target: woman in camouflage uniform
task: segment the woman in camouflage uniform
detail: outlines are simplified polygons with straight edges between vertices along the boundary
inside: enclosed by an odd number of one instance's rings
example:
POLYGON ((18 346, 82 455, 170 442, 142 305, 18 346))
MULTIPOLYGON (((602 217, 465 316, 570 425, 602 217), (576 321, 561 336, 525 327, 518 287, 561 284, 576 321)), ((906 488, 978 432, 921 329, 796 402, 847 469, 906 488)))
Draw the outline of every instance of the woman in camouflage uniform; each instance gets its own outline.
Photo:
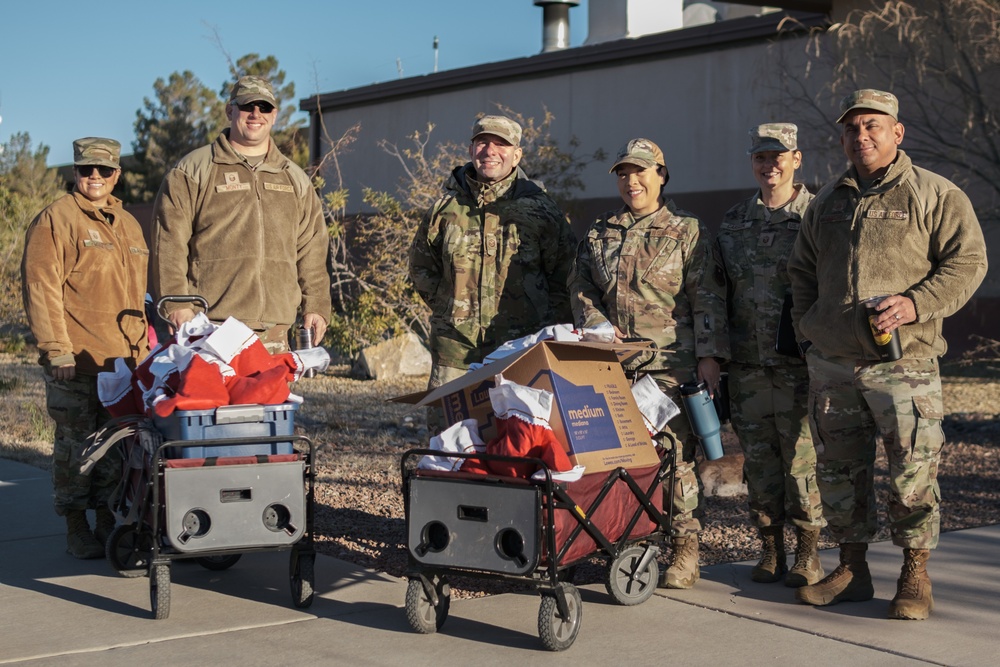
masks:
POLYGON ((781 314, 791 287, 786 265, 799 230, 801 218, 813 196, 802 184, 794 183, 794 173, 801 165, 801 153, 797 148, 797 127, 788 123, 770 123, 750 129, 751 146, 748 151, 752 172, 760 187, 756 194, 727 211, 716 242, 727 274, 727 304, 732 362, 728 369, 733 424, 745 456, 744 475, 748 485, 751 522, 759 529, 763 545, 761 561, 752 569, 752 580, 767 583, 779 581, 784 575, 786 587, 799 587, 816 582, 824 576, 817 550, 820 529, 824 524, 816 477, 816 456, 807 420, 808 377, 806 365, 793 348, 793 357, 778 352, 776 342, 781 314), (788 571, 784 543, 784 524, 793 523, 798 537, 794 565, 788 571))
MULTIPOLYGON (((693 379, 705 380, 714 393, 720 379, 719 361, 728 357, 724 304, 724 279, 712 253, 712 244, 706 227, 691 214, 677 209, 672 201, 661 199, 661 191, 669 177, 661 150, 649 139, 633 139, 620 150, 611 171, 616 174, 619 192, 626 206, 605 214, 593 224, 580 244, 570 294, 576 323, 583 328, 612 324, 617 338, 638 337, 652 339, 658 348, 671 352, 658 356, 646 369, 656 380, 661 390, 680 406, 678 385, 693 379)), ((659 582, 670 588, 691 588, 699 578, 698 537, 701 527, 699 508, 702 490, 695 468, 695 440, 685 417, 674 418, 669 425, 678 442, 676 483, 673 490, 674 506, 671 563, 659 582)))

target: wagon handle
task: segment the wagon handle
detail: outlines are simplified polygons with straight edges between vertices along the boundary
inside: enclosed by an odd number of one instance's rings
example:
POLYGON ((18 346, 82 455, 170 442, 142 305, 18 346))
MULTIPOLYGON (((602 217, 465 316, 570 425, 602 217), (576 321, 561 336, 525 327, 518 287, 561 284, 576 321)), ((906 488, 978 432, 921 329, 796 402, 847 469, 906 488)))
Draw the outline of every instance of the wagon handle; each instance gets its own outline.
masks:
POLYGON ((166 314, 163 310, 163 306, 167 303, 194 303, 200 306, 207 314, 208 306, 207 300, 203 297, 198 295, 168 295, 160 298, 156 304, 156 312, 159 318, 168 324, 172 324, 166 314))

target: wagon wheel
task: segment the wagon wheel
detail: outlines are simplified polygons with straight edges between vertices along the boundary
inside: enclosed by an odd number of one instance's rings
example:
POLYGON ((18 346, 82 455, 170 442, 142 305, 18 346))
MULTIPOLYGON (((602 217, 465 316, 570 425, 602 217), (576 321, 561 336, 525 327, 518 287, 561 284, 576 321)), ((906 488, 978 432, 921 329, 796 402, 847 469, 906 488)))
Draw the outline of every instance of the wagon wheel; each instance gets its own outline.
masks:
POLYGON ((241 558, 243 554, 229 554, 231 555, 207 556, 199 557, 195 559, 197 563, 208 570, 217 571, 223 571, 235 565, 241 558))
POLYGON ((648 599, 655 591, 658 580, 658 566, 655 558, 650 558, 648 564, 640 570, 641 561, 646 550, 643 546, 632 546, 622 551, 620 555, 612 561, 605 584, 608 592, 615 601, 622 605, 629 606, 640 604, 648 599))
POLYGON ((109 536, 105 548, 105 555, 112 567, 122 576, 132 578, 148 575, 149 564, 153 546, 151 534, 147 531, 141 530, 134 524, 123 524, 116 527, 109 536))
POLYGON ((411 577, 407 586, 405 607, 408 622, 415 631, 422 634, 432 634, 441 628, 447 618, 450 607, 450 587, 443 578, 439 578, 434 582, 422 576, 411 577), (433 593, 429 592, 427 588, 431 589, 433 593))
POLYGON ((150 569, 150 596, 152 613, 154 618, 158 620, 165 619, 169 616, 170 610, 170 563, 165 563, 153 564, 150 569))
POLYGON ((311 551, 307 552, 292 548, 290 559, 290 577, 291 593, 294 606, 298 608, 307 608, 312 604, 314 596, 315 582, 314 566, 315 562, 315 553, 311 551))
POLYGON ((540 638, 545 648, 551 651, 561 651, 570 647, 574 642, 579 632, 582 619, 582 601, 579 591, 575 586, 565 583, 559 583, 555 592, 543 595, 538 617, 538 629, 540 638), (560 593, 560 588, 566 604, 566 615, 560 614, 557 597, 560 593))

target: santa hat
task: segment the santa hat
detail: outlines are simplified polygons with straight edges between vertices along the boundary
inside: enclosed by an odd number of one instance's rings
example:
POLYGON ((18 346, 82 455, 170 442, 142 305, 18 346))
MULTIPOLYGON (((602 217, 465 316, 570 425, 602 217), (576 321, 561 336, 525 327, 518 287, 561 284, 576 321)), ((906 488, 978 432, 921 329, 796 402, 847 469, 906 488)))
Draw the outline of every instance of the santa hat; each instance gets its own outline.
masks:
MULTIPOLYGON (((497 437, 487 442, 486 451, 490 454, 541 459, 551 471, 570 471, 573 467, 561 443, 556 438, 549 424, 553 395, 549 391, 527 387, 506 380, 500 375, 496 375, 496 388, 489 389, 489 395, 497 420, 497 437)), ((490 460, 485 463, 493 474, 526 478, 530 477, 539 467, 534 463, 490 460)))

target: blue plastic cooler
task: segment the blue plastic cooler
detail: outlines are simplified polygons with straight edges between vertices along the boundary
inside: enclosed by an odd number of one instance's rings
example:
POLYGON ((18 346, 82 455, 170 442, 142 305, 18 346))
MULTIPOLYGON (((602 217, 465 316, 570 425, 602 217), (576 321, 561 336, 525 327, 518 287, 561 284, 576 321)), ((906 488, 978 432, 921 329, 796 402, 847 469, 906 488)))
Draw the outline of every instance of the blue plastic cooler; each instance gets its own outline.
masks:
MULTIPOLYGON (((293 434, 294 418, 298 405, 293 402, 276 405, 262 405, 256 404, 227 406, 206 410, 177 411, 165 418, 154 416, 153 421, 165 440, 177 440, 190 441, 226 438, 241 438, 250 439, 263 437, 293 434)), ((196 458, 290 454, 294 451, 291 441, 271 443, 237 444, 221 446, 193 446, 168 448, 167 458, 196 458)))

